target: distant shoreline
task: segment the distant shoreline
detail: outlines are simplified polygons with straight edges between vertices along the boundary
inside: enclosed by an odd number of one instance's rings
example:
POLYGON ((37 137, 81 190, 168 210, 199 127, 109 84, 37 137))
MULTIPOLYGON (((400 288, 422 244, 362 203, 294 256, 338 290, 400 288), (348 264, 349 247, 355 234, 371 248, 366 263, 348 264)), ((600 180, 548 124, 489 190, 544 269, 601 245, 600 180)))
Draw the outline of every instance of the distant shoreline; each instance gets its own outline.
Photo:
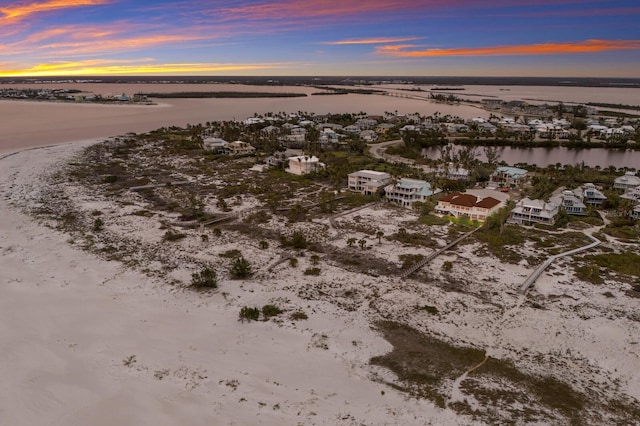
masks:
POLYGON ((630 78, 582 77, 578 78, 566 77, 522 77, 512 76, 508 77, 466 76, 462 77, 440 76, 256 76, 252 77, 226 76, 140 76, 133 77, 113 76, 82 76, 73 78, 65 77, 25 78, 0 77, 0 84, 50 84, 54 83, 93 84, 166 84, 170 83, 191 84, 231 84, 265 86, 308 86, 331 85, 366 85, 389 84, 436 85, 444 86, 479 85, 502 86, 543 86, 586 87, 640 89, 640 78, 630 78))

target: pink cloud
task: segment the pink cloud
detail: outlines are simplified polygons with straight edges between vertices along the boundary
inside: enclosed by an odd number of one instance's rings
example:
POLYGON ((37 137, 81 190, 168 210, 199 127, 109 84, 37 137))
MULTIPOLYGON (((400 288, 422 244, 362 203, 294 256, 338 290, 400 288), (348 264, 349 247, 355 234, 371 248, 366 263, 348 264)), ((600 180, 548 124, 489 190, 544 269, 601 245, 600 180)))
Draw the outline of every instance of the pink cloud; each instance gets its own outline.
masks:
POLYGON ((329 42, 322 42, 319 44, 334 45, 356 45, 377 44, 396 43, 417 40, 422 38, 418 37, 391 37, 389 38, 379 37, 377 38, 351 39, 329 42))
POLYGON ((625 50, 640 50, 640 40, 601 40, 593 39, 579 42, 546 43, 526 45, 511 45, 480 47, 412 50, 417 46, 403 45, 387 45, 376 48, 375 52, 379 54, 396 57, 409 58, 455 56, 516 56, 570 54, 625 50))

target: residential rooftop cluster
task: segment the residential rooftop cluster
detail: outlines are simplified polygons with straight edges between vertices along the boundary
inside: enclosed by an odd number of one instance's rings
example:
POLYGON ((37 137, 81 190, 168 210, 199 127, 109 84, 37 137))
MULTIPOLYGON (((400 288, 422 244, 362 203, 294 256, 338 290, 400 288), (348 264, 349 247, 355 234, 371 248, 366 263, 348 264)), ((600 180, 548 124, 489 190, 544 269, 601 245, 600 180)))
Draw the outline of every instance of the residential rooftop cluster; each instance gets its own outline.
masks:
POLYGON ((91 102, 102 103, 117 102, 121 103, 126 102, 148 103, 147 96, 142 94, 134 94, 132 97, 124 93, 118 95, 110 94, 97 94, 84 92, 74 89, 59 89, 41 88, 37 89, 25 88, 15 89, 17 88, 2 88, 0 91, 0 99, 27 100, 50 101, 79 102, 91 102))

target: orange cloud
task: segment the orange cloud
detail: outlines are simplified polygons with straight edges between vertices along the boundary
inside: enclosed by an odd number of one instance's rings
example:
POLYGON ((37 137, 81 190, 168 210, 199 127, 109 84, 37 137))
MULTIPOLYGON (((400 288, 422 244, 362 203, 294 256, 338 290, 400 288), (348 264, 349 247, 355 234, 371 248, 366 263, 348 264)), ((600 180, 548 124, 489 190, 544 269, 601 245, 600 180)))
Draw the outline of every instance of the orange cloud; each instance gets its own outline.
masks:
POLYGON ((56 76, 108 75, 123 75, 180 74, 195 74, 209 72, 228 72, 271 69, 283 69, 292 66, 292 64, 271 63, 243 64, 213 63, 177 63, 163 64, 151 63, 151 59, 127 60, 122 61, 92 60, 73 62, 64 62, 44 64, 18 69, 0 71, 0 77, 23 77, 56 76))
POLYGON ((369 0, 365 2, 356 2, 329 0, 312 0, 304 2, 296 0, 283 0, 235 7, 223 8, 219 12, 225 17, 232 19, 247 19, 251 20, 274 19, 286 19, 303 17, 314 18, 360 14, 375 12, 396 12, 400 10, 409 10, 416 7, 416 2, 412 0, 369 0))
POLYGON ((47 0, 49 1, 17 4, 8 5, 4 7, 0 7, 0 11, 3 20, 16 20, 23 19, 33 14, 55 10, 87 6, 100 5, 109 3, 113 0, 47 0))
POLYGON ((336 45, 358 45, 377 44, 394 43, 410 41, 417 40, 421 38, 415 37, 397 37, 395 38, 380 38, 358 39, 350 39, 331 42, 323 42, 319 44, 336 45))
POLYGON ((387 45, 376 48, 376 53, 390 56, 407 58, 453 56, 511 56, 534 55, 549 55, 604 52, 604 51, 633 50, 640 49, 640 40, 600 40, 594 39, 580 42, 548 43, 525 45, 478 47, 474 48, 456 48, 442 49, 406 50, 416 47, 408 45, 387 45))
MULTIPOLYGON (((514 6, 513 0, 490 0, 486 2, 480 2, 476 0, 452 0, 448 1, 440 0, 369 0, 360 2, 339 0, 278 0, 274 1, 264 1, 258 4, 250 4, 212 9, 210 13, 228 19, 255 20, 289 20, 297 18, 338 18, 347 16, 351 18, 367 14, 369 20, 371 14, 379 14, 396 13, 400 12, 411 13, 415 11, 468 8, 481 8, 510 7, 514 6)), ((518 5, 574 4, 578 3, 593 2, 597 0, 519 0, 518 5)))

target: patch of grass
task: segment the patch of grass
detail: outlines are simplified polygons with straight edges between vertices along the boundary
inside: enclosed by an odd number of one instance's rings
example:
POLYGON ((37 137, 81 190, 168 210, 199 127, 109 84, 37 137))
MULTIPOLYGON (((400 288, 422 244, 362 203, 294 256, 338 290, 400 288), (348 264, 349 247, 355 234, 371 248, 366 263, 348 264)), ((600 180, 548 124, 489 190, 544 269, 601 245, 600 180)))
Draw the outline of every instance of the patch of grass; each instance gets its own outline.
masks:
POLYGON ((239 319, 241 322, 248 321, 248 322, 253 321, 257 321, 259 318, 260 314, 260 310, 256 307, 251 307, 246 306, 242 307, 239 313, 239 319))
POLYGON ((180 240, 185 238, 187 235, 183 233, 176 232, 170 231, 172 230, 167 230, 164 235, 163 238, 164 241, 168 241, 172 242, 180 240))
POLYGON ((600 270, 597 264, 592 263, 582 266, 576 266, 574 267, 577 278, 581 280, 595 284, 601 284, 605 281, 600 274, 600 270))
POLYGON ((242 255, 241 251, 237 249, 232 249, 230 250, 229 250, 219 254, 220 257, 226 258, 230 258, 230 259, 238 257, 242 255))
POLYGON ((439 226, 446 225, 450 223, 449 219, 445 217, 441 217, 433 215, 421 215, 417 221, 421 224, 432 226, 439 226))
POLYGON ((402 264, 401 268, 406 269, 410 267, 424 259, 424 255, 420 254, 403 254, 398 256, 402 264))
POLYGON ((298 311, 293 313, 288 317, 292 320, 295 321, 302 320, 306 320, 308 319, 308 315, 304 312, 300 311, 298 311))
POLYGON ((217 288, 217 276, 215 271, 210 268, 206 267, 200 271, 192 274, 191 286, 197 289, 212 289, 217 288))
POLYGON ((421 305, 423 306, 417 305, 416 308, 418 310, 424 311, 432 315, 437 315, 439 314, 439 310, 436 307, 427 305, 421 305))
POLYGON ((595 255, 590 255, 583 257, 588 261, 595 263, 598 266, 618 273, 636 277, 640 277, 640 255, 630 251, 626 251, 619 253, 606 253, 595 255))
POLYGON ((304 275, 315 276, 319 276, 321 271, 320 268, 314 267, 312 268, 308 268, 304 271, 304 275))
POLYGON ((461 384, 460 390, 481 403, 472 408, 467 402, 451 403, 448 407, 459 413, 470 415, 477 421, 488 424, 523 424, 527 423, 580 425, 585 424, 637 424, 640 419, 640 408, 638 402, 619 399, 608 401, 597 393, 587 394, 573 389, 570 385, 552 377, 535 375, 522 372, 512 362, 486 357, 484 351, 473 348, 459 347, 418 331, 406 325, 391 321, 377 323, 378 328, 386 340, 393 345, 393 350, 385 355, 372 358, 369 363, 388 368, 396 374, 402 384, 386 383, 417 398, 425 398, 444 408, 450 391, 446 385, 472 367, 476 367, 461 384), (605 421, 608 415, 612 421, 605 421))
POLYGON ((269 305, 264 305, 262 308, 262 314, 265 321, 273 317, 280 315, 283 311, 278 307, 276 305, 268 304, 269 305))

